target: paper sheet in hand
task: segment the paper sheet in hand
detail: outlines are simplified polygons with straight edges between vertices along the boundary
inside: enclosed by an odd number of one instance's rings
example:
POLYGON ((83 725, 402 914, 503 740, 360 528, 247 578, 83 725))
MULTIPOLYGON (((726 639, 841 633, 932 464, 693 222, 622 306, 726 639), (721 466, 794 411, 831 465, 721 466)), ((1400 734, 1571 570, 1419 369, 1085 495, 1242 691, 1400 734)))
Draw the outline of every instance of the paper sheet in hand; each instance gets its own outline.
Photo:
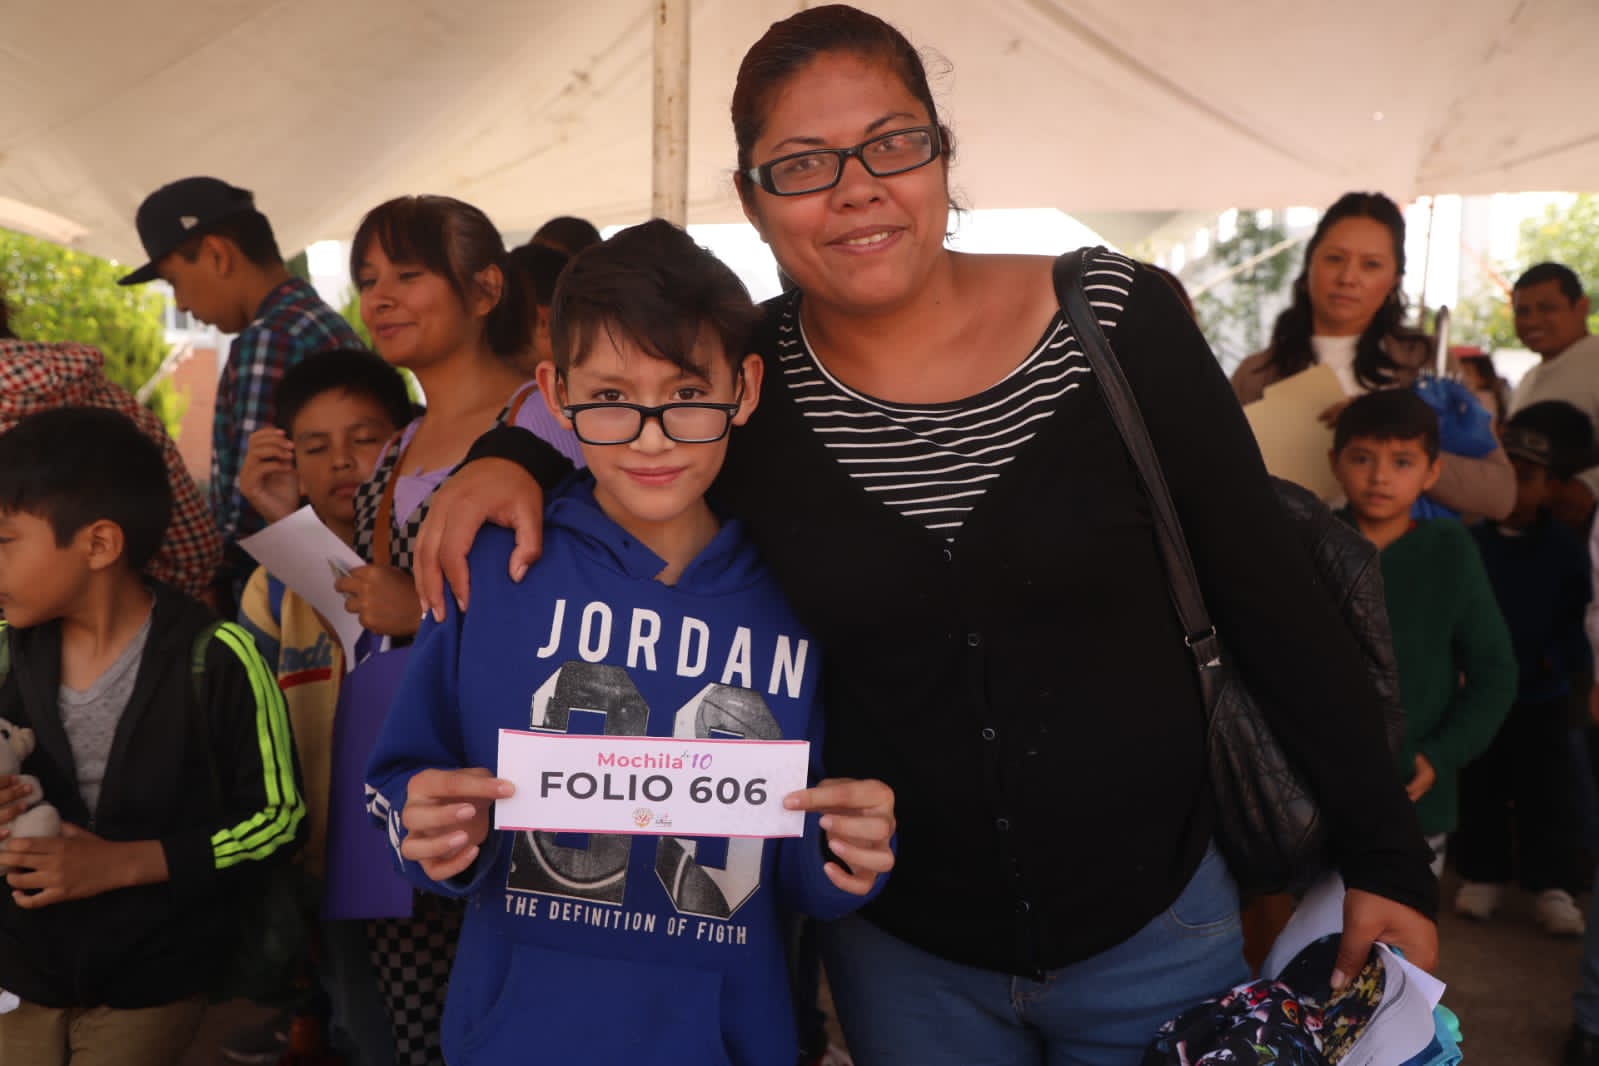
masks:
POLYGON ((1332 447, 1333 433, 1318 417, 1323 411, 1348 399, 1330 367, 1317 365, 1267 388, 1261 400, 1246 406, 1244 410, 1270 473, 1303 486, 1325 500, 1341 497, 1342 490, 1332 473, 1328 454, 1332 447))
POLYGON ((240 546, 290 589, 309 603, 334 630, 344 650, 345 672, 353 668, 355 642, 363 631, 358 619, 345 608, 344 597, 334 590, 334 583, 339 577, 365 565, 364 561, 317 518, 308 504, 294 513, 241 540, 240 546))
POLYGON ((803 835, 804 813, 783 809, 783 796, 807 786, 809 742, 801 741, 691 740, 665 738, 572 735, 501 729, 497 775, 516 784, 516 795, 495 803, 496 829, 728 837, 787 837, 803 835))
MULTIPOLYGON (((1386 983, 1376 1012, 1339 1061, 1339 1066, 1390 1066, 1407 1061, 1425 1049, 1435 1035, 1433 1010, 1442 999, 1445 985, 1380 943, 1377 948, 1383 957, 1386 983)), ((1321 938, 1342 933, 1344 886, 1337 874, 1330 874, 1309 890, 1272 947, 1261 968, 1262 975, 1275 979, 1300 951, 1321 938)))

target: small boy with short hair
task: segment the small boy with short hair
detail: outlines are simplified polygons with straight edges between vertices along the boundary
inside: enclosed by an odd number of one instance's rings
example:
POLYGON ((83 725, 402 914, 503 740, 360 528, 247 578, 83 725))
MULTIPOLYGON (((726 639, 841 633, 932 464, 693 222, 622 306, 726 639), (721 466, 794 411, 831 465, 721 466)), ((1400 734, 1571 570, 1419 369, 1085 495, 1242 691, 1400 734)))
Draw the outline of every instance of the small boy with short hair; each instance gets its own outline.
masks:
MULTIPOLYGON (((216 623, 205 607, 141 574, 170 522, 171 499, 161 450, 122 414, 99 409, 65 408, 29 416, 0 437, 0 605, 4 610, 0 718, 34 732, 37 746, 22 764, 64 819, 60 837, 21 839, 0 826, 0 860, 9 890, 0 899, 0 985, 21 1003, 0 1005, 0 1062, 63 1066, 76 1058, 134 1066, 166 1066, 181 1057, 201 1019, 207 991, 236 933, 235 897, 263 863, 285 859, 300 842, 304 812, 282 696, 248 636, 235 625, 216 623)), ((24 785, 0 778, 0 822, 11 823, 24 785)))
POLYGON ((819 776, 818 650, 793 615, 739 523, 719 516, 704 497, 728 448, 727 435, 755 409, 764 370, 759 356, 745 355, 756 312, 735 275, 679 229, 654 220, 575 256, 558 286, 551 324, 555 361, 539 366, 539 391, 580 440, 587 465, 548 504, 542 557, 520 585, 507 576, 512 533, 485 528, 471 552, 472 607, 424 623, 368 771, 406 874, 424 889, 470 898, 443 1018, 443 1049, 452 1066, 544 1059, 607 1066, 794 1065, 799 1053, 783 943, 785 912, 840 918, 875 893, 892 862, 893 794, 881 781, 826 781, 786 797, 788 808, 808 810, 803 837, 774 840, 491 831, 492 805, 515 787, 493 777, 500 728, 695 738, 812 739, 812 780, 819 776))
POLYGON ((1337 418, 1331 462, 1349 503, 1340 513, 1378 547, 1405 717, 1405 734, 1397 766, 1435 855, 1434 873, 1441 873, 1446 836, 1457 824, 1457 774, 1489 745, 1509 709, 1516 690, 1516 664, 1510 638, 1474 542, 1464 526, 1455 519, 1412 521, 1411 507, 1438 479, 1440 446, 1437 416, 1428 404, 1407 388, 1373 392, 1352 401, 1337 418))
POLYGON ((1550 516, 1551 468, 1557 457, 1553 441, 1524 410, 1508 420, 1501 441, 1517 472, 1517 505, 1502 522, 1484 521, 1471 528, 1515 647, 1520 670, 1516 703, 1490 747, 1462 773, 1460 824, 1453 843, 1456 866, 1463 880, 1455 898, 1456 911, 1479 920, 1488 920, 1500 904, 1505 884, 1519 875, 1521 887, 1535 897, 1535 918, 1550 935, 1578 936, 1586 929, 1582 912, 1572 899, 1581 881, 1574 857, 1578 832, 1571 788, 1568 712, 1572 675, 1587 676, 1590 666, 1583 622, 1589 597, 1589 566, 1581 540, 1550 516))
MULTIPOLYGON (((304 498, 324 525, 352 546, 355 535, 354 491, 370 476, 386 443, 412 418, 412 405, 403 377, 380 357, 364 350, 340 350, 300 362, 286 372, 274 396, 278 424, 257 430, 251 437, 240 476, 241 492, 270 523, 295 512, 304 498)), ((317 887, 324 876, 335 715, 347 651, 311 605, 260 566, 245 584, 238 619, 275 672, 287 705, 304 784, 308 830, 301 867, 317 887)), ((394 1058, 387 1015, 366 955, 369 951, 361 922, 322 922, 320 963, 331 1008, 332 1040, 355 1066, 377 1066, 394 1058)), ((233 1061, 274 1063, 287 1047, 292 1007, 228 1036, 223 1053, 233 1061)))

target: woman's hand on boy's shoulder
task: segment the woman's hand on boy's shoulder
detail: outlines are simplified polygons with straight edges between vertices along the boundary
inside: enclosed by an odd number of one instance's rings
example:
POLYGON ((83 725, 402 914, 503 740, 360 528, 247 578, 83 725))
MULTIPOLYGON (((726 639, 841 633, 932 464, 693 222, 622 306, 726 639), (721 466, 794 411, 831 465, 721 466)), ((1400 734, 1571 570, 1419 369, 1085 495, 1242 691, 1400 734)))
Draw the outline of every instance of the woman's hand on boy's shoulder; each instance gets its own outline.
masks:
POLYGON ((443 882, 465 871, 475 861, 491 827, 491 811, 494 801, 514 795, 514 784, 497 778, 485 767, 451 770, 425 769, 411 777, 401 820, 407 834, 401 845, 401 856, 419 864, 428 878, 443 882))
POLYGON ((419 628, 422 615, 414 581, 406 571, 390 566, 368 565, 356 569, 334 583, 335 590, 345 598, 346 609, 357 617, 363 627, 380 635, 392 637, 406 637, 415 635, 419 628))
POLYGON ((419 604, 442 622, 446 580, 462 612, 467 609, 470 587, 468 553, 479 530, 488 522, 514 530, 516 543, 509 560, 509 577, 518 582, 542 552, 543 492, 531 474, 517 462, 487 456, 467 463, 438 487, 416 540, 414 577, 419 604))
POLYGON ((830 778, 806 789, 789 794, 783 801, 787 809, 819 813, 826 847, 839 862, 825 862, 824 871, 833 884, 845 892, 863 896, 870 893, 878 877, 893 869, 895 859, 891 844, 896 826, 893 790, 877 779, 830 778))

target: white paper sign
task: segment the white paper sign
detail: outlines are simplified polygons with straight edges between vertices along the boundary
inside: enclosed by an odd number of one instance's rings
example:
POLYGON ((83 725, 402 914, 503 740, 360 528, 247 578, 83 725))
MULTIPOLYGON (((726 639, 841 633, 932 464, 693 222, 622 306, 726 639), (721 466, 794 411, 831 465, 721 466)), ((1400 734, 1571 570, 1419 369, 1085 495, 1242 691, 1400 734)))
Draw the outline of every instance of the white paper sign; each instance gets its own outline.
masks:
POLYGON ((345 608, 344 597, 334 590, 333 584, 339 577, 365 565, 364 561, 317 518, 308 505, 253 535, 240 540, 239 545, 286 586, 310 604, 334 631, 343 648, 346 673, 355 667, 353 650, 362 630, 359 620, 345 608))
POLYGON ((496 829, 722 837, 787 837, 803 835, 804 812, 785 810, 783 796, 807 786, 810 743, 803 741, 701 740, 665 738, 574 735, 501 729, 497 775, 516 784, 515 796, 495 802, 496 829))

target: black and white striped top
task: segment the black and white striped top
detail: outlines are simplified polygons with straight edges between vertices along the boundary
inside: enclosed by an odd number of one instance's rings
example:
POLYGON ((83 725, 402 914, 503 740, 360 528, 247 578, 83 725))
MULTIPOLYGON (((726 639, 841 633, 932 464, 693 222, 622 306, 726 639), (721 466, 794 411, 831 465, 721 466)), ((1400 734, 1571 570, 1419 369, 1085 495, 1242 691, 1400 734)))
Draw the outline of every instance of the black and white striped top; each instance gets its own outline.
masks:
MULTIPOLYGON (((855 391, 828 372, 809 348, 793 300, 780 321, 777 354, 785 382, 800 410, 835 458, 876 500, 952 542, 978 500, 1056 409, 1060 399, 1088 380, 1092 370, 1062 315, 1057 314, 1034 349, 1005 378, 974 396, 939 404, 890 403, 855 391)), ((1134 275, 1131 262, 1102 256, 1085 278, 1087 292, 1105 330, 1110 330, 1124 307, 1134 275)))

